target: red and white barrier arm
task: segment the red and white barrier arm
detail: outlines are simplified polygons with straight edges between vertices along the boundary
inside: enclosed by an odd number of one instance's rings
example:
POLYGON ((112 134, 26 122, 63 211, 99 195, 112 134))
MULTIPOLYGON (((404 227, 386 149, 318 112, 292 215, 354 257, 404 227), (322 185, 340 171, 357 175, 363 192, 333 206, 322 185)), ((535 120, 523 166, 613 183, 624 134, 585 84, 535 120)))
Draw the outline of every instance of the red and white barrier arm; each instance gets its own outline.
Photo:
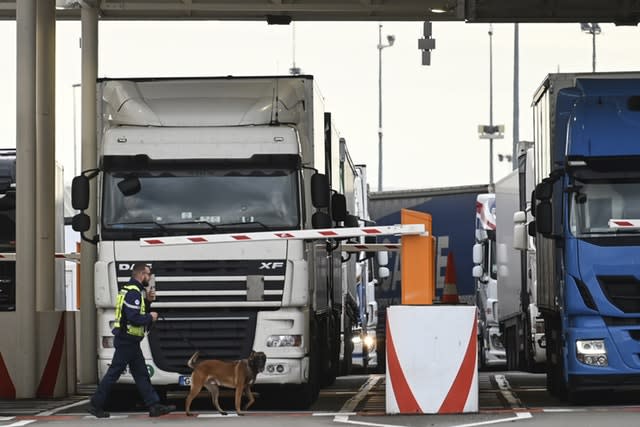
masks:
POLYGON ((610 219, 608 223, 608 227, 615 229, 640 229, 640 220, 636 219, 610 219))
POLYGON ((339 238, 346 238, 366 236, 373 236, 394 235, 398 236, 407 235, 426 235, 424 224, 398 224, 398 225, 367 227, 339 228, 264 232, 196 235, 186 236, 173 236, 144 238, 140 238, 140 246, 158 246, 204 244, 215 243, 247 241, 288 240, 313 240, 339 238))
POLYGON ((400 243, 388 243, 374 244, 346 243, 348 244, 342 243, 340 250, 346 252, 359 252, 363 251, 372 252, 381 252, 379 251, 395 252, 400 251, 401 245, 400 243))
MULTIPOLYGON (((54 258, 77 263, 80 263, 80 253, 73 252, 71 253, 54 253, 54 258)), ((0 262, 7 261, 16 261, 16 253, 0 253, 0 262)))

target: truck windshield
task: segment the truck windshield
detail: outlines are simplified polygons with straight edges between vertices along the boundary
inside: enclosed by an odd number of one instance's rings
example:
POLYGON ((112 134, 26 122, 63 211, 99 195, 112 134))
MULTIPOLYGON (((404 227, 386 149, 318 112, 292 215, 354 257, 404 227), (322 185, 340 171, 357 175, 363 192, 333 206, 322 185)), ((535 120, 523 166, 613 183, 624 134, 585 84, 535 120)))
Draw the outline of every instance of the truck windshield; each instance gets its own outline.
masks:
POLYGON ((285 169, 195 169, 151 171, 122 170, 105 172, 104 176, 103 215, 102 226, 104 230, 118 231, 149 230, 183 234, 197 229, 199 233, 206 229, 219 233, 235 232, 239 230, 261 231, 269 229, 283 229, 296 228, 299 222, 297 170, 285 169), (126 178, 136 176, 140 182, 140 191, 126 197, 117 186, 126 178))
POLYGON ((640 219, 640 182, 583 182, 576 180, 575 191, 570 193, 570 224, 572 233, 577 237, 584 237, 605 234, 618 234, 627 232, 638 233, 637 229, 624 230, 609 228, 609 219, 640 219))

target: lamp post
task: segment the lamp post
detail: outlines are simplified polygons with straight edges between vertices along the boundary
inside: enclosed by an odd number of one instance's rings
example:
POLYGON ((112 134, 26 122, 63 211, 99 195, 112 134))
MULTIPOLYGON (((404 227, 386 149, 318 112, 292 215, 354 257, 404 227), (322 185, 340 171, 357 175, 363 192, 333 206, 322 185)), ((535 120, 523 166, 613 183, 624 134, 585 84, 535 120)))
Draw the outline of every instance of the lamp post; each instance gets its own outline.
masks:
POLYGON ((598 23, 581 23, 581 30, 585 33, 592 35, 592 72, 596 72, 596 35, 599 35, 601 33, 601 29, 598 23))
POLYGON ((383 158, 382 141, 383 137, 382 124, 382 50, 393 45, 395 41, 395 35, 386 35, 388 44, 382 44, 382 26, 380 23, 379 28, 379 41, 377 47, 379 55, 379 74, 378 84, 379 94, 379 121, 378 134, 379 138, 378 151, 378 191, 382 191, 382 187, 383 167, 382 168, 383 158))
POLYGON ((479 125, 478 128, 479 139, 489 139, 489 192, 494 192, 493 158, 493 139, 504 139, 504 125, 493 125, 493 55, 492 44, 493 28, 490 23, 489 32, 489 93, 489 125, 479 125))

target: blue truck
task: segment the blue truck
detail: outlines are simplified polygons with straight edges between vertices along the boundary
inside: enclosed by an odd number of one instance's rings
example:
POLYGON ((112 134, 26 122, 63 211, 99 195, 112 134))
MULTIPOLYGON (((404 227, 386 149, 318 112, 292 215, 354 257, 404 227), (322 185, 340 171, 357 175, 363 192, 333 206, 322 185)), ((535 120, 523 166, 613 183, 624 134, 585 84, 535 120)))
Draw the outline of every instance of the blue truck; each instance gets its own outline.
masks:
POLYGON ((590 391, 640 390, 640 73, 549 74, 533 98, 536 187, 532 199, 536 220, 528 227, 529 234, 536 236, 537 299, 544 321, 547 361, 547 388, 555 396, 578 402, 590 391))
MULTIPOLYGON (((432 215, 432 231, 436 239, 435 264, 436 302, 442 294, 449 252, 453 254, 459 296, 461 303, 475 305, 476 293, 475 279, 471 275, 473 265, 472 250, 475 240, 476 200, 478 195, 488 191, 488 185, 471 185, 467 186, 414 190, 386 191, 369 193, 369 213, 378 225, 400 224, 400 212, 402 208, 428 213, 432 215)), ((389 277, 380 280, 375 287, 375 298, 378 305, 378 318, 377 327, 378 371, 385 371, 385 340, 386 308, 401 303, 401 280, 399 252, 390 252, 388 259, 389 277)), ((386 242, 397 242, 399 238, 392 236, 382 239, 386 242)))

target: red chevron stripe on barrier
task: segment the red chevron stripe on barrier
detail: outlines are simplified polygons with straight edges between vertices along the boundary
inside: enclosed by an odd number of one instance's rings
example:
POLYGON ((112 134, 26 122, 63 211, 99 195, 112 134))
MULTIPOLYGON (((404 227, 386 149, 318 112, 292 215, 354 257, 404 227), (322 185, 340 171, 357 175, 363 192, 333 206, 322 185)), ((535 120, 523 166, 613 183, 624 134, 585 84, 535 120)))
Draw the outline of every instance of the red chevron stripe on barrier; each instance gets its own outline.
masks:
POLYGON ((63 352, 64 336, 64 314, 60 316, 60 320, 57 332, 53 342, 47 362, 38 388, 35 395, 40 398, 49 398, 53 397, 63 352))
POLYGON ((0 352, 0 398, 14 400, 16 397, 16 391, 7 368, 2 357, 2 355, 0 352))
POLYGON ((458 413, 463 412, 466 402, 468 398, 473 378, 473 373, 476 368, 477 358, 477 319, 475 319, 463 361, 452 385, 438 413, 458 413))
POLYGON ((391 378, 393 378, 392 385, 398 406, 401 413, 423 413, 413 394, 409 385, 405 377, 401 366, 399 362, 389 324, 389 318, 387 317, 386 327, 387 331, 387 365, 391 378))

